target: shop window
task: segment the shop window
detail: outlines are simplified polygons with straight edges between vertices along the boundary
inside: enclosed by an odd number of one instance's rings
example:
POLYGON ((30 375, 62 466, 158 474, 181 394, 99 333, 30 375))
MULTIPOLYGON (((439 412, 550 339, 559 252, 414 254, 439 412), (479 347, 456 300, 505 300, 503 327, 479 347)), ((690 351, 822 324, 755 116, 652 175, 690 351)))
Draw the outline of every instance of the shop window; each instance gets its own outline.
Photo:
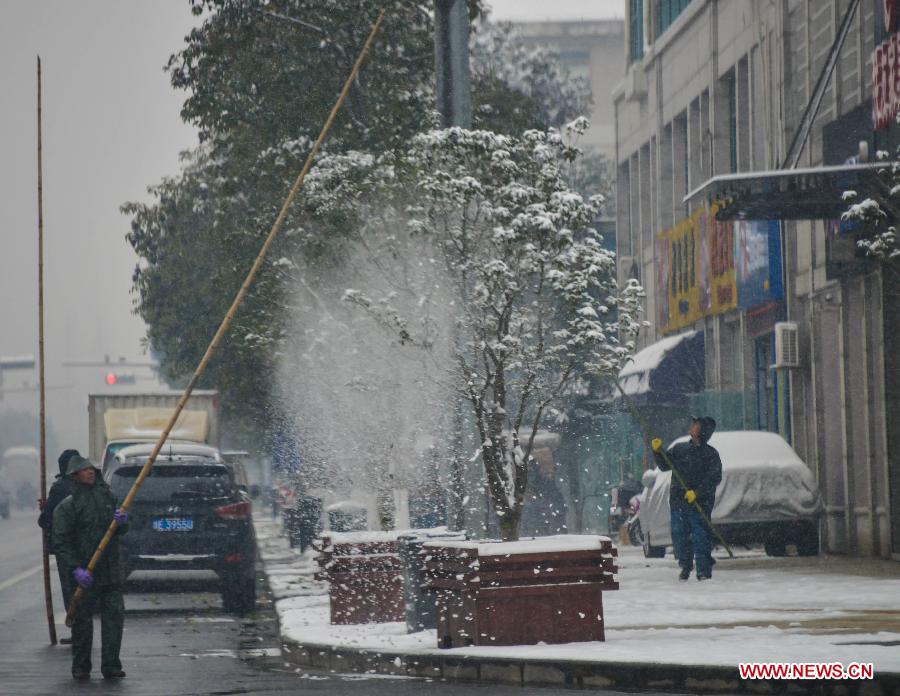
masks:
POLYGON ((768 368, 773 363, 774 349, 774 334, 769 334, 755 339, 753 344, 754 350, 756 406, 756 430, 776 431, 776 413, 773 412, 775 404, 774 391, 774 372, 768 368))
POLYGON ((657 36, 661 35, 676 19, 681 13, 690 4, 691 0, 657 0, 657 36))
POLYGON ((643 57, 644 49, 644 35, 643 28, 644 24, 643 11, 643 0, 629 0, 629 58, 632 62, 638 60, 643 57))
POLYGON ((728 95, 728 116, 729 138, 729 160, 730 172, 735 174, 738 170, 738 142, 737 119, 737 83, 733 70, 730 75, 726 80, 726 87, 728 95))

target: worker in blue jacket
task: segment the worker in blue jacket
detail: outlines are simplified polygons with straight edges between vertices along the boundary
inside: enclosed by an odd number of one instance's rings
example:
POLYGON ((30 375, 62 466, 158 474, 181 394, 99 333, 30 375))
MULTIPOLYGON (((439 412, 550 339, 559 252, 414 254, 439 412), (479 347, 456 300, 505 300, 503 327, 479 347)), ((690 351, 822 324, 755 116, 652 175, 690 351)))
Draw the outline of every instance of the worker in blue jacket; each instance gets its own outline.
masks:
POLYGON ((695 562, 697 580, 711 579, 713 561, 711 553, 712 548, 710 522, 715 499, 716 488, 722 479, 722 463, 718 452, 707 443, 717 427, 713 417, 693 417, 688 431, 689 441, 675 444, 665 455, 662 450, 662 441, 655 437, 651 443, 658 468, 663 471, 675 469, 672 477, 670 491, 671 529, 675 554, 681 568, 679 579, 685 581, 689 578, 695 562))

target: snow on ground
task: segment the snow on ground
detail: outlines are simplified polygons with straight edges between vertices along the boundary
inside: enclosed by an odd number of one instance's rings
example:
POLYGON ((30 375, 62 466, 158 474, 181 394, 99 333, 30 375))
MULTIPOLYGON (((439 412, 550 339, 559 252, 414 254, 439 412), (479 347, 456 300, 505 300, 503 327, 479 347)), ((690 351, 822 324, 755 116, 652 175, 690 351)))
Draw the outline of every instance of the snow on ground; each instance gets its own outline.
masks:
POLYGON ((280 535, 280 522, 256 518, 261 554, 274 596, 283 638, 304 645, 321 644, 395 652, 430 653, 528 659, 685 664, 732 666, 748 661, 807 662, 873 662, 876 672, 900 672, 900 570, 887 562, 828 557, 774 559, 753 551, 738 552, 735 559, 719 556, 712 581, 700 583, 693 579, 682 584, 676 580, 678 569, 673 559, 645 559, 640 549, 629 547, 619 548, 619 591, 604 592, 606 642, 504 647, 472 647, 438 651, 435 630, 407 634, 404 623, 330 626, 327 585, 314 579, 314 556, 292 550, 280 535))

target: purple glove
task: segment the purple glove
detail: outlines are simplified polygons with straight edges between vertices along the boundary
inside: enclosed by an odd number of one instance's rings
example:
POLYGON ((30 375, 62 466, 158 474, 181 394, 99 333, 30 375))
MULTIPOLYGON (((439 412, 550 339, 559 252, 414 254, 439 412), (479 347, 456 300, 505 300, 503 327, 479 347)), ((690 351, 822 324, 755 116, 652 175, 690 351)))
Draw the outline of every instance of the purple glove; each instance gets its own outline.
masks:
POLYGON ((78 566, 73 572, 73 575, 77 583, 81 588, 86 589, 92 585, 93 579, 92 574, 88 571, 78 566))
POLYGON ((118 526, 125 523, 128 521, 128 515, 125 511, 121 509, 117 509, 113 517, 118 526))

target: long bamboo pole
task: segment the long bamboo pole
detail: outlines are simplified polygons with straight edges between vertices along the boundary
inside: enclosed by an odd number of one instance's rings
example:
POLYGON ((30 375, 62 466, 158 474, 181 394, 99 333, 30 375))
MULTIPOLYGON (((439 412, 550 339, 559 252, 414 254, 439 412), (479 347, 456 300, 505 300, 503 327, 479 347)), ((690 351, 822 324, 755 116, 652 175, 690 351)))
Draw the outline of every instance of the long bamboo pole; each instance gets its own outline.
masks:
MULTIPOLYGON (((645 420, 633 405, 618 379, 613 377, 616 386, 633 418, 637 420, 645 438, 649 438, 652 434, 645 420)), ((705 512, 696 499, 695 499, 692 504, 703 520, 709 529, 726 550, 729 556, 733 559, 734 555, 730 546, 724 539, 720 533, 713 524, 710 518, 705 512)), ((673 462, 665 449, 661 449, 660 453, 666 462, 675 477, 685 490, 689 488, 678 469, 673 462)))
MULTIPOLYGON (((382 8, 333 107, 299 174, 293 184, 268 235, 265 240, 252 266, 181 397, 169 421, 122 504, 120 508, 127 511, 176 422, 193 390, 201 377, 231 323, 236 312, 248 291, 284 221, 294 199, 309 171, 316 156, 327 136, 353 84, 381 26, 386 12, 382 8)), ((92 573, 117 528, 117 524, 113 519, 85 569, 92 573)), ((71 627, 78 604, 83 596, 83 588, 77 587, 67 611, 66 625, 71 627)))
MULTIPOLYGON (((46 454, 45 381, 44 338, 43 223, 42 186, 42 83, 41 60, 39 55, 37 61, 37 180, 38 202, 38 321, 39 343, 39 410, 40 494, 41 500, 47 500, 46 454)), ((57 639, 52 598, 49 563, 49 533, 45 528, 42 532, 42 548, 44 592, 50 641, 51 645, 57 645, 57 639)))

